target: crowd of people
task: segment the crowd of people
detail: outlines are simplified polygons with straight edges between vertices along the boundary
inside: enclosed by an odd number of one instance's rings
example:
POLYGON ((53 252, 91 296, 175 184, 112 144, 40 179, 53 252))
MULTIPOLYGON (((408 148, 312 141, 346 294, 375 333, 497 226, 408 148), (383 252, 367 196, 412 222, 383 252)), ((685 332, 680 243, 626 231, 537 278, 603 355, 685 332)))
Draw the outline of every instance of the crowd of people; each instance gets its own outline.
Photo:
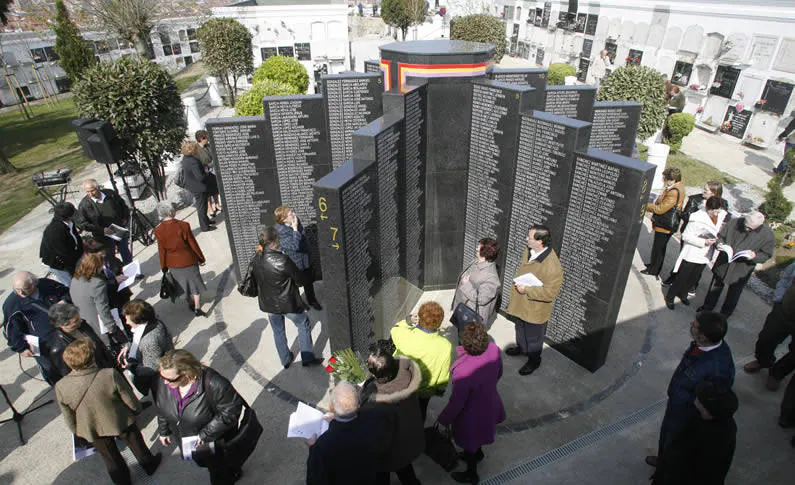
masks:
MULTIPOLYGON (((40 256, 53 278, 38 278, 24 270, 13 277, 13 292, 3 304, 5 333, 11 350, 35 359, 45 381, 55 388, 56 398, 70 431, 94 445, 114 484, 131 484, 130 472, 120 454, 114 438, 123 439, 147 474, 154 474, 163 456, 151 453, 135 422, 143 407, 133 388, 142 396, 150 395, 157 414, 159 442, 165 447, 175 444, 208 471, 212 485, 235 483, 260 434, 250 431, 250 408, 228 380, 184 349, 175 349, 171 332, 148 302, 135 298, 129 289, 119 290, 124 265, 132 261, 128 239, 118 236, 112 225, 125 226, 131 213, 116 192, 102 189, 94 179, 82 184, 86 194, 77 209, 70 203, 58 204, 41 240, 40 256), (233 442, 247 452, 230 451, 233 442)), ((365 365, 370 377, 363 383, 339 383, 329 395, 329 431, 308 440, 307 484, 388 484, 393 472, 403 484, 420 484, 412 463, 425 451, 427 424, 448 428, 466 468, 450 473, 457 483, 479 483, 478 464, 486 457, 483 447, 495 441, 497 426, 507 418, 497 385, 503 373, 502 351, 486 333, 496 316, 502 286, 497 266, 500 244, 493 238, 480 239, 473 258, 459 276, 452 304, 458 347, 440 332, 446 310, 436 301, 427 301, 390 330, 390 340, 375 343, 365 365), (429 401, 449 393, 449 398, 434 423, 427 423, 429 401)), ((755 265, 772 257, 774 238, 760 211, 732 218, 718 182, 708 182, 700 193, 687 198, 678 168, 663 171, 665 190, 648 206, 654 234, 650 262, 642 273, 662 281, 667 308, 675 309, 675 299, 688 306, 706 266, 713 272, 706 296, 690 326, 691 341, 671 379, 657 454, 645 459, 654 469, 654 484, 723 483, 734 455, 738 400, 733 391, 734 361, 725 337, 731 316, 755 265), (681 247, 669 277, 660 279, 670 238, 681 231, 681 247), (729 287, 720 312, 713 312, 724 288, 729 287)), ((249 268, 260 310, 267 314, 282 367, 289 369, 295 358, 286 341, 285 319, 296 325, 303 368, 323 363, 313 350, 309 312, 323 308, 314 291, 315 274, 304 228, 294 209, 283 205, 274 211, 275 225, 261 228, 249 268)), ((515 344, 505 347, 504 355, 525 359, 517 373, 528 377, 540 367, 546 329, 565 276, 548 226, 530 226, 505 311, 515 330, 515 344)), ((155 229, 161 271, 172 279, 195 316, 203 316, 200 297, 206 287, 199 268, 206 260, 188 222, 178 220, 173 205, 161 202, 157 209, 161 221, 155 229)), ((776 290, 774 304, 756 343, 756 359, 743 367, 749 374, 770 368, 766 387, 774 391, 795 367, 795 348, 776 361, 775 348, 795 333, 795 262, 783 273, 776 290)), ((195 141, 183 143, 183 168, 188 189, 194 193, 201 231, 213 229, 208 211, 217 212, 217 185, 207 163, 207 133, 198 132, 195 141)), ((795 427, 795 381, 789 382, 778 423, 783 427, 795 427)))

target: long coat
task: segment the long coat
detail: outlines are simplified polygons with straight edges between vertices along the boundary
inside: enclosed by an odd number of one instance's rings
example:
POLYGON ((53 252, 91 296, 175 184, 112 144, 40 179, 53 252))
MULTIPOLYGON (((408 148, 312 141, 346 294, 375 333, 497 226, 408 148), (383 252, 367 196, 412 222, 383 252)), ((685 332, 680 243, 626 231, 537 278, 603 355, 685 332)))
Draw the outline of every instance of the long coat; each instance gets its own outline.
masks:
POLYGON ((708 255, 711 247, 706 245, 706 240, 703 236, 707 234, 716 239, 721 228, 727 219, 728 214, 725 210, 721 209, 718 215, 715 223, 713 223, 708 213, 704 210, 700 210, 692 214, 686 227, 682 234, 683 245, 674 267, 674 272, 678 271, 680 265, 682 261, 687 261, 695 264, 706 265, 709 261, 708 255))
POLYGON ((730 245, 734 252, 750 249, 756 252, 756 257, 752 260, 741 258, 730 264, 725 253, 716 251, 716 258, 712 273, 723 279, 725 284, 730 285, 750 275, 757 263, 762 263, 772 258, 775 247, 775 238, 770 227, 765 224, 754 230, 750 231, 745 231, 745 217, 725 223, 719 234, 718 241, 730 245))
POLYGON ((78 307, 80 315, 94 330, 98 334, 108 333, 116 327, 114 318, 111 313, 110 300, 107 287, 106 280, 98 274, 87 280, 80 278, 73 278, 69 291, 74 305, 78 307))
POLYGON ((83 252, 83 242, 81 237, 77 231, 77 225, 73 223, 70 229, 65 221, 55 216, 50 223, 45 229, 42 238, 40 246, 40 257, 43 263, 53 269, 64 270, 73 273, 76 267, 78 261, 83 252))
POLYGON ((502 363, 500 349, 494 342, 490 342, 485 352, 476 356, 468 354, 461 345, 456 348, 458 358, 451 368, 453 384, 452 394, 447 405, 438 418, 439 423, 453 426, 455 442, 466 451, 473 452, 483 445, 493 443, 496 435, 496 425, 504 421, 506 417, 505 410, 497 389, 497 384, 502 375, 502 363))
MULTIPOLYGON (((647 203, 647 211, 653 214, 663 214, 675 207, 682 208, 684 204, 686 196, 683 183, 680 181, 666 188, 657 198, 654 203, 647 203)), ((670 234, 674 231, 653 225, 652 223, 654 231, 666 234, 670 234)))
POLYGON ((501 286, 500 279, 496 267, 496 263, 487 261, 479 262, 475 260, 459 275, 458 282, 452 307, 453 310, 459 303, 463 303, 472 309, 477 311, 484 324, 488 324, 495 315, 495 309, 501 286), (469 281, 462 283, 461 278, 469 271, 469 281))
POLYGON ((64 377, 55 385, 56 397, 67 425, 72 432, 90 442, 94 442, 96 438, 117 436, 135 422, 135 416, 141 412, 141 406, 126 379, 114 369, 101 369, 94 366, 81 370, 74 370, 64 377))
POLYGON ((525 295, 519 294, 515 287, 512 287, 510 301, 508 306, 507 313, 529 323, 536 324, 542 324, 548 321, 552 312, 554 302, 558 295, 563 282, 564 273, 559 258, 552 248, 548 249, 534 260, 528 262, 529 250, 525 249, 522 258, 522 262, 516 272, 516 277, 531 272, 542 282, 544 286, 527 287, 525 295))
POLYGON ((398 374, 393 380, 385 383, 379 383, 372 381, 364 388, 362 409, 377 408, 382 410, 393 419, 391 444, 381 467, 379 471, 396 471, 410 464, 423 453, 425 445, 423 421, 416 392, 419 388, 422 380, 422 376, 419 365, 411 359, 400 357, 398 374))
POLYGON ((205 257, 194 236, 189 223, 173 219, 165 219, 153 230, 158 243, 158 251, 161 269, 172 268, 183 268, 205 262, 205 257))

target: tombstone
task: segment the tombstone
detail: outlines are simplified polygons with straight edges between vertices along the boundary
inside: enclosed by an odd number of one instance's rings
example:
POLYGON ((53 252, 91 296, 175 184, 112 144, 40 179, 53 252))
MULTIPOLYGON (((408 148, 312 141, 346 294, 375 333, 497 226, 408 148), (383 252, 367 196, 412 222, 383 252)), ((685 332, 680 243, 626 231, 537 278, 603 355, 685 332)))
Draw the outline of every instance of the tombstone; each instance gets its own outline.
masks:
POLYGON ((740 61, 745 59, 745 53, 748 47, 749 39, 747 35, 742 33, 732 33, 727 37, 726 41, 732 44, 732 48, 721 56, 721 59, 726 60, 740 61))
POLYGON ((690 25, 685 31, 680 45, 680 49, 686 51, 694 53, 699 53, 704 39, 704 29, 699 25, 690 25))
POLYGON ((530 86, 534 88, 533 95, 536 99, 533 106, 543 106, 545 102, 546 92, 547 73, 546 69, 540 68, 502 68, 497 66, 493 70, 490 75, 493 80, 515 85, 530 86))
POLYGON ((596 37, 602 38, 606 38, 610 24, 610 19, 604 16, 600 16, 596 27, 596 31, 594 35, 596 37))
POLYGON ((598 15, 592 13, 588 15, 585 27, 585 31, 584 31, 586 35, 592 36, 596 35, 598 29, 599 17, 598 15))
POLYGON ((650 29, 648 24, 644 22, 640 22, 635 26, 635 30, 632 39, 633 44, 640 46, 643 46, 647 44, 647 40, 649 36, 649 31, 650 29))
POLYGON ((589 58, 582 57, 579 61, 576 77, 577 81, 582 83, 586 83, 590 62, 589 58))
POLYGON ((758 70, 766 70, 769 68, 778 43, 779 38, 775 36, 769 35, 753 34, 751 49, 749 56, 752 68, 758 70))
POLYGON ((674 58, 670 56, 662 55, 658 60, 656 65, 658 71, 669 76, 669 79, 672 75, 673 71, 676 62, 674 58))
POLYGON ((593 116, 593 109, 597 88, 592 86, 582 85, 577 85, 573 86, 547 86, 546 102, 544 110, 554 114, 584 121, 590 121, 593 116))
POLYGON ((593 53, 593 43, 594 43, 593 39, 586 38, 583 41, 581 53, 581 57, 584 57, 590 59, 593 53))
POLYGON ((381 73, 380 60, 364 60, 364 73, 381 73))
POLYGON ((678 50, 681 39, 682 34, 682 30, 678 27, 669 27, 664 39, 662 48, 665 50, 669 50, 674 51, 678 50))
POLYGON ((774 62, 773 67, 774 70, 795 74, 795 38, 784 37, 786 38, 783 38, 774 62))
POLYGON ((632 38, 635 32, 636 26, 634 22, 627 20, 621 24, 620 36, 618 40, 620 44, 629 44, 633 42, 632 38))
POLYGON ((720 33, 712 32, 707 35, 699 56, 708 60, 711 60, 717 58, 724 40, 724 36, 720 33))
POLYGON ((595 102, 589 146, 608 152, 619 154, 629 157, 632 155, 635 143, 635 138, 642 108, 642 104, 632 101, 617 101, 613 102, 595 102))
POLYGON ((649 28, 649 32, 646 43, 647 45, 656 49, 660 49, 662 46, 663 40, 665 36, 665 31, 664 27, 658 24, 654 24, 649 28))
POLYGON ((610 22, 609 26, 607 30, 607 37, 613 39, 618 39, 621 34, 622 23, 621 18, 613 18, 610 22))

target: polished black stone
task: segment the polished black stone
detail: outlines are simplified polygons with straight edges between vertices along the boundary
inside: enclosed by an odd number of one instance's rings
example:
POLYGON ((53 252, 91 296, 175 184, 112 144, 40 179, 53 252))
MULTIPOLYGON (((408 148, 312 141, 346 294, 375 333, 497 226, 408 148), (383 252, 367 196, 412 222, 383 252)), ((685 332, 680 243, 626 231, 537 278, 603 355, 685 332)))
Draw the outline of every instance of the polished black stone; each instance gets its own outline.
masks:
POLYGON ((491 78, 497 81, 501 81, 506 83, 520 85, 528 85, 535 88, 534 96, 535 100, 532 106, 533 109, 544 109, 545 104, 547 80, 547 73, 546 69, 540 68, 505 68, 495 67, 491 73, 491 78))
POLYGON ((593 114, 593 106, 596 94, 596 87, 585 85, 577 85, 567 86, 556 85, 547 87, 545 106, 544 110, 554 114, 560 115, 585 121, 591 121, 593 114))
POLYGON ((635 138, 642 108, 642 104, 632 101, 618 101, 614 102, 594 102, 593 124, 589 146, 613 153, 617 153, 626 156, 631 156, 635 145, 635 138))

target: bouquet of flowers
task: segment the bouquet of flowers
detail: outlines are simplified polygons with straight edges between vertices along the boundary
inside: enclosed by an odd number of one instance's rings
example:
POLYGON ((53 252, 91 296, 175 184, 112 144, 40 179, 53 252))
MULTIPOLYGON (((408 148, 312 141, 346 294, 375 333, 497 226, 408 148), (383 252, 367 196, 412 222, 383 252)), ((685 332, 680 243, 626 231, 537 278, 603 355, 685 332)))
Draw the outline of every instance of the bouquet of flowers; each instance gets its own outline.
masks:
POLYGON ((337 378, 355 384, 360 384, 366 380, 366 374, 362 363, 350 347, 334 354, 328 359, 325 370, 337 378))

